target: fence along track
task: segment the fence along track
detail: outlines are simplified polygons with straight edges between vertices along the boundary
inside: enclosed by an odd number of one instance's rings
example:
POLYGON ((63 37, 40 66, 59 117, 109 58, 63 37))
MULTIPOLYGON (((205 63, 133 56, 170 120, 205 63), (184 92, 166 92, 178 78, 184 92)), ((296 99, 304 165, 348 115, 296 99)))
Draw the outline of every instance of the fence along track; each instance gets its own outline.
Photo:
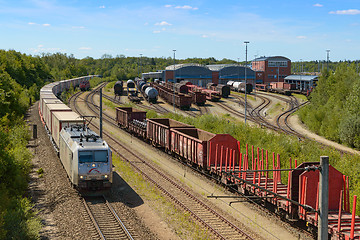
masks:
MULTIPOLYGON (((191 214, 191 216, 207 228, 219 239, 253 239, 239 228, 230 222, 202 201, 172 180, 159 170, 148 163, 131 150, 127 148, 121 143, 105 132, 104 133, 104 137, 105 135, 110 139, 106 141, 109 143, 109 140, 113 141, 116 146, 113 150, 118 153, 120 157, 126 160, 136 169, 140 172, 150 181, 154 184, 177 204, 191 214), (121 148, 121 150, 117 149, 121 148)), ((95 108, 93 103, 89 103, 86 101, 90 109, 97 115, 99 111, 95 108)), ((108 121, 112 125, 114 124, 114 120, 111 121, 104 118, 104 121, 108 121)), ((90 93, 88 97, 92 98, 94 94, 90 93)), ((98 126, 92 125, 96 128, 98 126)))
POLYGON ((119 217, 104 196, 98 197, 89 197, 83 198, 83 202, 86 210, 97 232, 100 239, 126 239, 133 240, 133 238, 119 217))

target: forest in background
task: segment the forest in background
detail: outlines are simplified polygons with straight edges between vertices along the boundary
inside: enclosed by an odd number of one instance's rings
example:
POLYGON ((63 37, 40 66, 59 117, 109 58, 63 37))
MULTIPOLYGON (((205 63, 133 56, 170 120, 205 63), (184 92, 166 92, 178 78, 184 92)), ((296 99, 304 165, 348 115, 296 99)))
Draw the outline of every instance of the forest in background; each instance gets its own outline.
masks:
MULTIPOLYGON (((122 55, 114 57, 105 54, 100 60, 89 57, 82 59, 77 59, 72 55, 59 53, 36 56, 29 56, 12 50, 8 51, 0 50, 0 200, 0 239, 39 239, 40 221, 32 210, 31 200, 27 195, 27 185, 31 168, 31 154, 26 147, 29 137, 28 129, 24 121, 24 115, 31 104, 38 100, 40 88, 50 82, 91 74, 103 75, 103 80, 111 81, 132 79, 144 72, 161 70, 175 62, 172 58, 126 57, 122 55)), ((299 63, 293 63, 292 67, 296 70, 309 71, 321 69, 322 73, 318 86, 310 96, 311 104, 300 111, 300 117, 312 130, 333 140, 341 142, 356 148, 360 148, 360 122, 359 117, 360 95, 359 62, 330 62, 328 72, 324 62, 312 61, 299 63)), ((213 132, 222 132, 232 133, 238 136, 240 140, 281 153, 284 160, 291 156, 300 158, 304 161, 318 159, 319 154, 328 154, 337 168, 352 179, 351 186, 352 194, 360 194, 359 178, 358 167, 360 160, 350 155, 342 155, 331 149, 324 152, 319 148, 311 144, 302 145, 295 140, 289 140, 283 136, 275 137, 271 135, 263 134, 262 129, 248 130, 238 125, 227 124, 227 119, 216 119, 210 116, 204 116, 198 119, 191 120, 187 119, 190 123, 213 132), (265 136, 260 139, 254 136, 265 136)), ((176 59, 176 63, 222 64, 237 62, 229 59, 216 60, 215 58, 176 59)))

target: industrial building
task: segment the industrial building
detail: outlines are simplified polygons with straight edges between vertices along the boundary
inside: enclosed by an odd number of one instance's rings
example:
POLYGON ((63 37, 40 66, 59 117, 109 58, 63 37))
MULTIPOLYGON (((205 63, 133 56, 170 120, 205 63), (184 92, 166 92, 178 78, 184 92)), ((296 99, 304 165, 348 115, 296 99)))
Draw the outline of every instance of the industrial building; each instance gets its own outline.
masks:
POLYGON ((245 80, 245 70, 246 72, 246 78, 247 82, 254 84, 255 76, 255 72, 251 69, 248 67, 241 66, 237 64, 218 64, 216 65, 207 65, 208 68, 212 71, 213 77, 213 82, 219 84, 225 84, 229 81, 237 81, 244 82, 245 80))
POLYGON ((313 88, 317 86, 318 78, 318 76, 312 75, 290 75, 284 78, 284 82, 289 83, 295 83, 296 85, 296 89, 300 90, 301 91, 309 91, 313 88))
POLYGON ((205 65, 189 63, 190 64, 181 64, 171 65, 167 67, 163 70, 156 72, 143 73, 142 76, 145 79, 155 78, 160 80, 174 82, 174 75, 177 83, 183 80, 191 82, 196 85, 206 87, 207 83, 212 82, 218 84, 225 84, 229 81, 245 81, 245 71, 247 76, 246 78, 248 82, 254 84, 255 76, 255 72, 248 67, 241 66, 236 64, 205 65))
POLYGON ((285 77, 292 74, 291 73, 291 60, 285 57, 279 56, 276 56, 272 57, 265 57, 255 58, 252 62, 252 70, 255 71, 256 75, 256 83, 259 83, 268 84, 271 82, 284 82, 285 77))

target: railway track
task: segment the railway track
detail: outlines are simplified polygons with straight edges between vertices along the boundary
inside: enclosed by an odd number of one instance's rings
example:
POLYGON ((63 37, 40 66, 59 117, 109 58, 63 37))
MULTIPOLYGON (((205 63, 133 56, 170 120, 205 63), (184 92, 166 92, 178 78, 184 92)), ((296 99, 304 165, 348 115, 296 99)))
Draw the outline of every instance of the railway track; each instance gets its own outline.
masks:
MULTIPOLYGON (((250 115, 249 119, 254 122, 260 125, 278 132, 282 131, 283 132, 297 137, 301 139, 307 138, 302 134, 293 129, 288 122, 288 117, 300 107, 308 103, 306 102, 300 105, 295 97, 291 96, 289 97, 290 99, 285 98, 281 96, 272 95, 272 97, 276 98, 289 104, 289 109, 277 116, 276 121, 276 125, 270 122, 262 116, 261 112, 268 106, 269 106, 271 102, 270 98, 266 97, 264 93, 259 93, 258 91, 257 97, 263 100, 262 102, 254 108, 248 104, 248 109, 250 109, 249 114, 250 115)), ((239 112, 231 107, 227 106, 224 104, 222 105, 220 104, 221 107, 230 112, 240 117, 244 118, 244 114, 239 112)), ((245 105, 240 97, 235 97, 240 101, 240 105, 241 104, 245 105)), ((239 103, 238 101, 232 101, 235 103, 239 103)))
MULTIPOLYGON (((158 166, 153 166, 150 161, 146 161, 146 157, 142 156, 127 147, 109 134, 103 132, 104 136, 106 136, 106 140, 115 152, 123 159, 127 161, 145 177, 166 195, 178 206, 191 215, 193 219, 202 225, 217 238, 222 239, 253 239, 238 227, 229 221, 211 207, 191 193, 186 189, 167 176, 160 170, 158 170, 158 166)), ((89 109, 95 114, 98 115, 98 109, 93 102, 93 96, 95 95, 95 91, 94 91, 87 95, 85 99, 89 109)), ((117 127, 116 121, 109 116, 106 116, 103 120, 116 127, 117 127)), ((81 111, 77 108, 76 110, 81 114, 81 111)), ((92 124, 94 128, 98 128, 96 125, 92 124)), ((76 102, 77 95, 73 101, 76 102)))
POLYGON ((120 218, 107 200, 104 196, 98 196, 96 197, 84 197, 83 202, 87 213, 96 231, 97 238, 110 240, 113 239, 120 240, 124 239, 128 240, 132 240, 134 239, 129 230, 125 226, 123 222, 120 218))
POLYGON ((200 115, 203 115, 210 114, 210 111, 207 106, 203 105, 205 106, 198 106, 199 112, 200 110, 200 115))

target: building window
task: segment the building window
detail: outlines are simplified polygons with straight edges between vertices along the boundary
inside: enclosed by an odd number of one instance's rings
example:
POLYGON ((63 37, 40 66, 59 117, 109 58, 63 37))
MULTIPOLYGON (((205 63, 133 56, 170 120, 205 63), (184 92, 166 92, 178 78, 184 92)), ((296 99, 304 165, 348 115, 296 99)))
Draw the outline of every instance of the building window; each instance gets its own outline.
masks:
POLYGON ((268 67, 286 67, 288 66, 288 62, 286 61, 268 61, 268 67))

